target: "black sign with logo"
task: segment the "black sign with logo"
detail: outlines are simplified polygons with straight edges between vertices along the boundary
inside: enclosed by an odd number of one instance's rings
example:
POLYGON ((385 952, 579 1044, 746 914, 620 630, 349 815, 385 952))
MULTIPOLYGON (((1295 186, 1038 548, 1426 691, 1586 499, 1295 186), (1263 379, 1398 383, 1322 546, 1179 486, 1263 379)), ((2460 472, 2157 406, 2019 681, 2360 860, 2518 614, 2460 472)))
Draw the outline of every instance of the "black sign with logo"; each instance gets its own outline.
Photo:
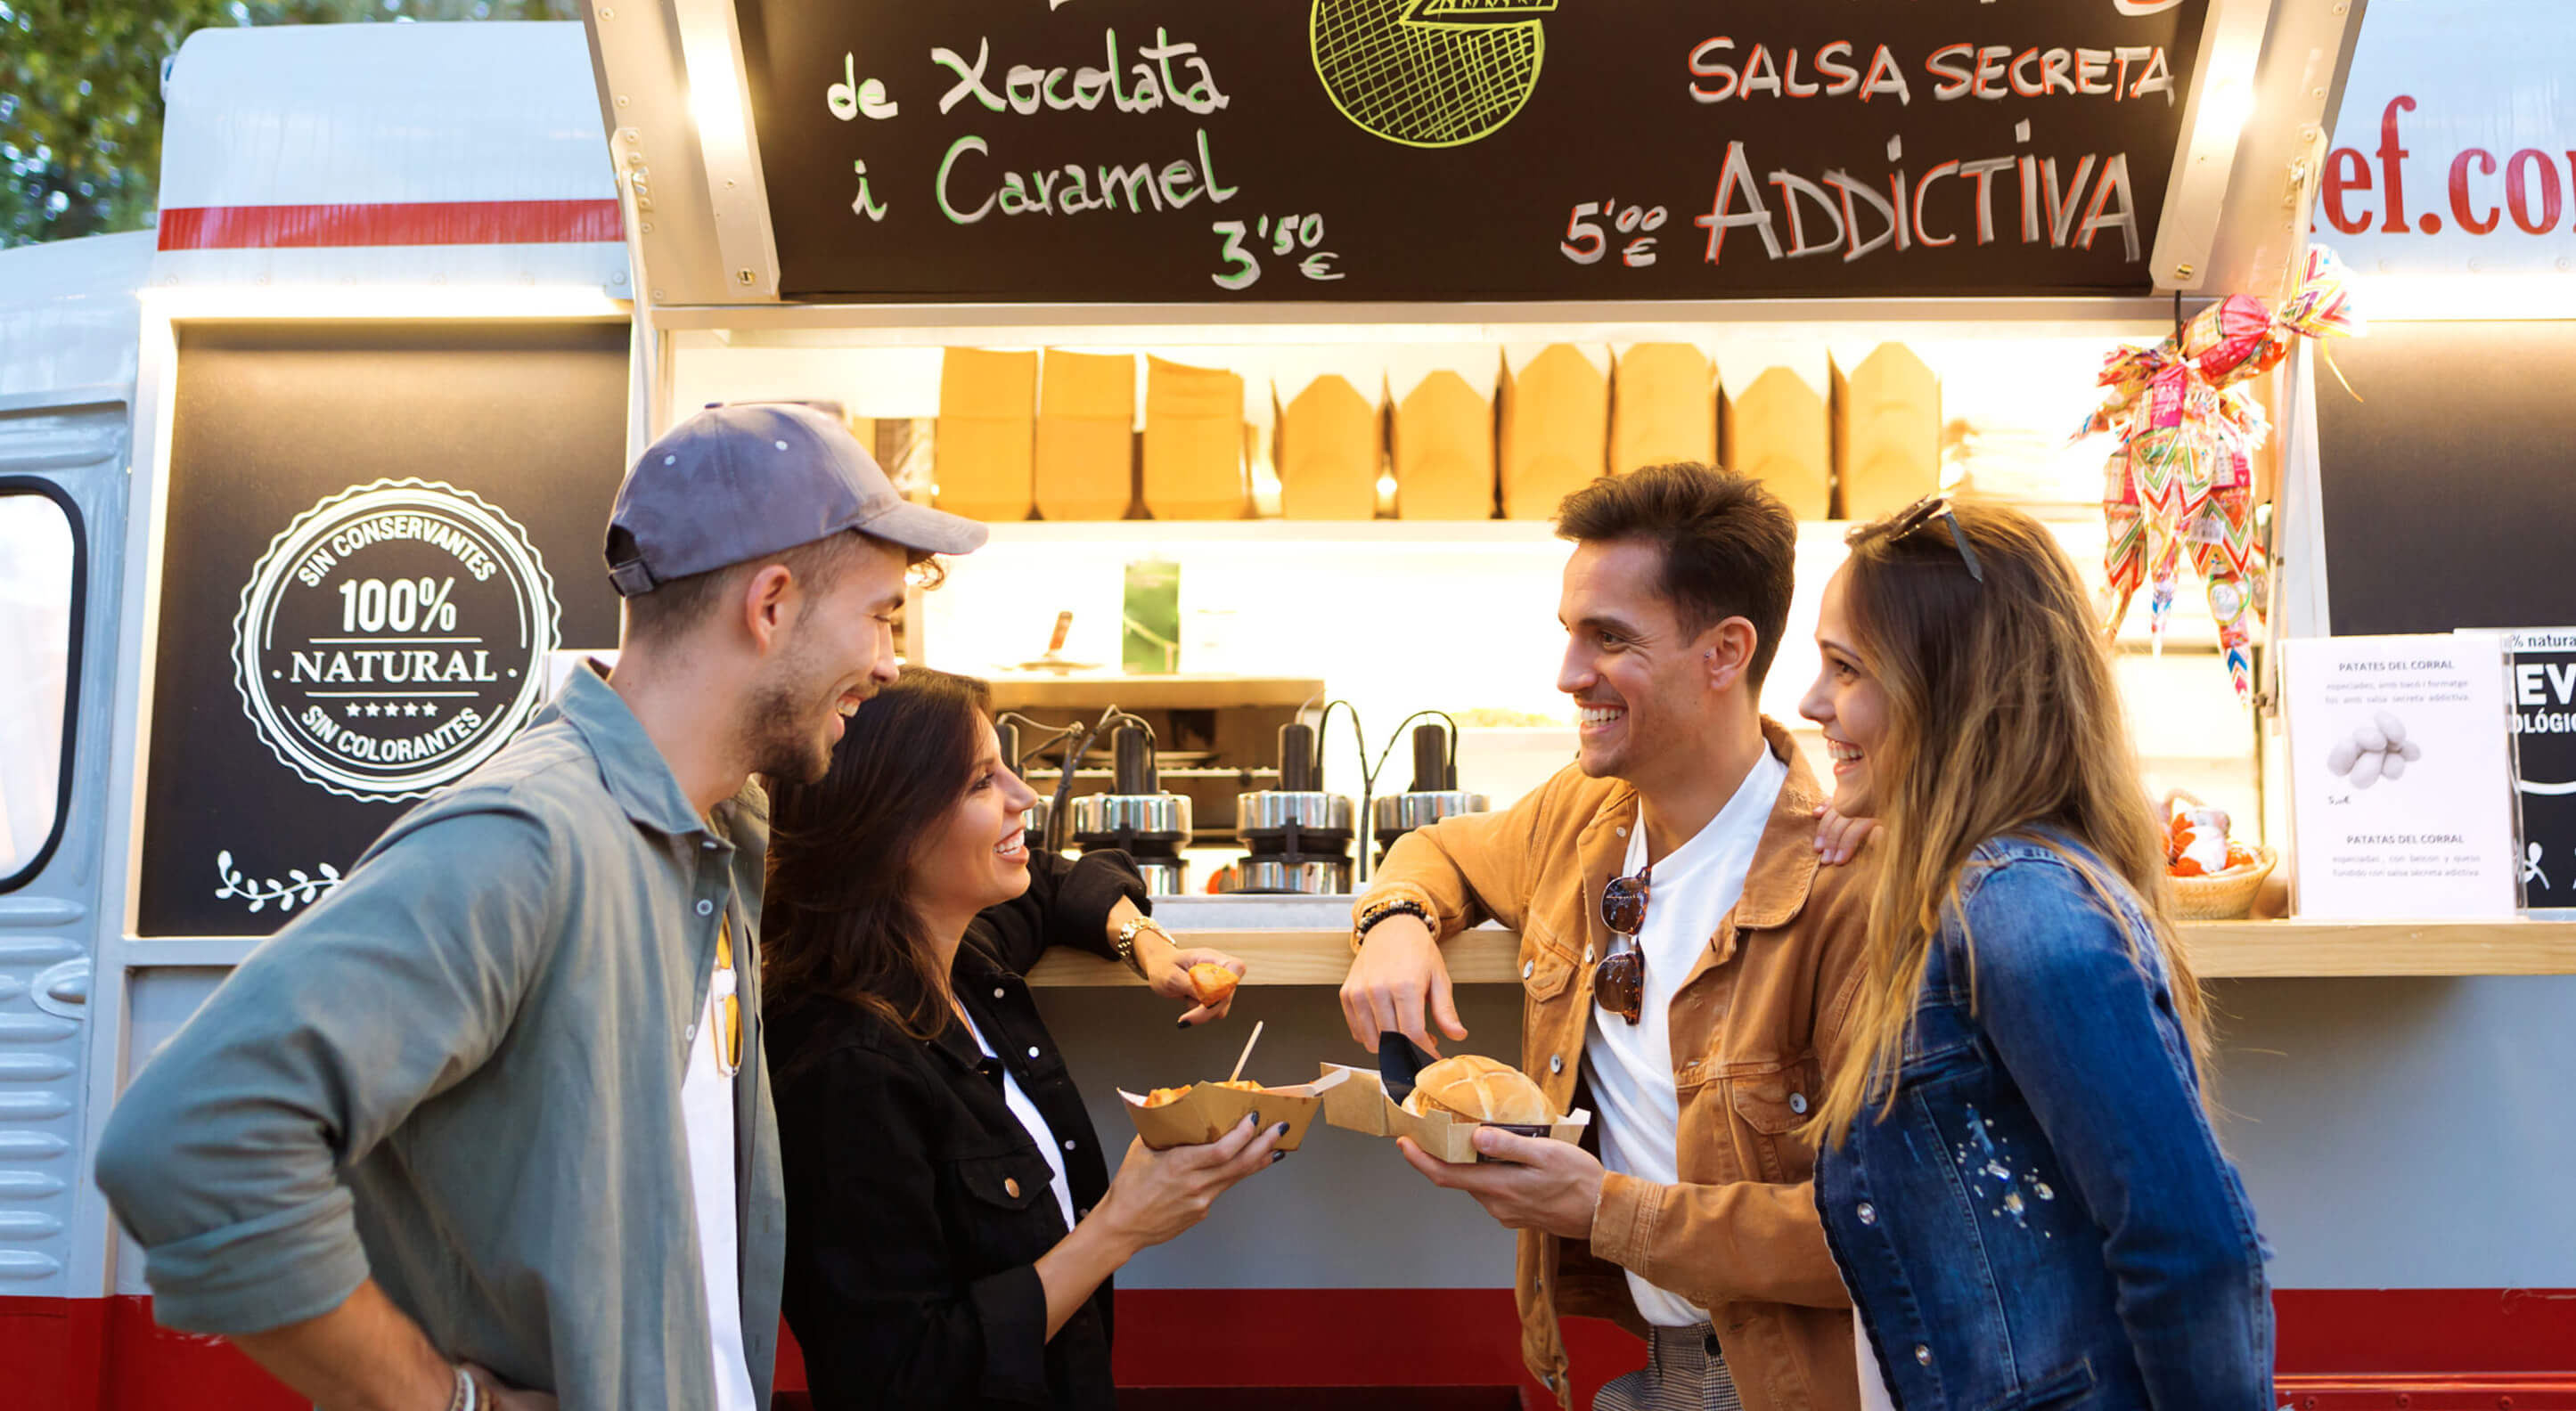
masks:
POLYGON ((2514 714, 2514 748, 2521 821, 2521 872, 2523 905, 2533 909, 2576 910, 2576 626, 2550 630, 2528 630, 2510 634, 2509 696, 2514 714))
POLYGON ((542 707, 550 657, 560 648, 613 647, 619 618, 601 559, 601 533, 624 466, 628 350, 623 324, 191 325, 181 333, 145 805, 139 928, 142 935, 265 935, 334 886, 369 843, 403 811, 490 757, 542 707))
POLYGON ((784 292, 789 298, 953 301, 1630 300, 1784 296, 2144 292, 2207 0, 1732 0, 1239 0, 1218 6, 1151 0, 961 0, 909 5, 737 0, 784 292))

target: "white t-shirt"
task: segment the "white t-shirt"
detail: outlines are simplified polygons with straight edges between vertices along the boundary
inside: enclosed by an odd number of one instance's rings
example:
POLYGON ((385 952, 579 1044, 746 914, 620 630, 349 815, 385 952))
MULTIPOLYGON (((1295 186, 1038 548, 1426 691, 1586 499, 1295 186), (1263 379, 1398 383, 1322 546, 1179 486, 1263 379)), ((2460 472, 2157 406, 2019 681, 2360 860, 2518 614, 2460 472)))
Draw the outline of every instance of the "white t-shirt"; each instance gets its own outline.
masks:
MULTIPOLYGON (((1669 1005, 1739 896, 1787 775, 1787 766, 1765 749, 1732 798, 1699 833, 1655 864, 1644 928, 1638 939, 1645 963, 1643 1015, 1634 1027, 1595 1004, 1591 1011, 1583 1063, 1597 1113, 1602 1162, 1607 1169, 1660 1185, 1677 1183, 1678 1102, 1668 1021, 1669 1005)), ((1707 1311, 1629 1271, 1626 1278, 1640 1314, 1652 1326, 1686 1327, 1710 1321, 1707 1311)), ((1648 861, 1642 819, 1630 823, 1624 875, 1635 875, 1648 861)))
POLYGON ((735 991, 735 971, 718 967, 697 1023, 681 1093, 700 1258, 712 1338, 717 1411, 753 1411, 755 1404, 741 1326, 736 1168, 737 1146, 734 1079, 720 1070, 716 1046, 724 1030, 722 999, 735 991))
MULTIPOLYGON (((1050 1183, 1069 1232, 1075 1223, 1066 1168, 1060 1143, 1045 1120, 1005 1065, 1003 1071, 1003 1094, 1006 1105, 1035 1142, 1048 1163, 1051 1174, 1050 1183)), ((999 1058, 960 1006, 958 1013, 981 1053, 988 1058, 999 1058)))

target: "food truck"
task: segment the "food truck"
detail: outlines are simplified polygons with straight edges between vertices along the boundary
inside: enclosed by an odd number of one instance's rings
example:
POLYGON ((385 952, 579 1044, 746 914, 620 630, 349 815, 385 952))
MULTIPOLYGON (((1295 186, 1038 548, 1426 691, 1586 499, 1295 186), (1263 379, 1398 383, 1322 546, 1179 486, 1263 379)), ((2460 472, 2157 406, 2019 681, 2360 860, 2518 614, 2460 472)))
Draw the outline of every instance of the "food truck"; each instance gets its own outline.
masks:
MULTIPOLYGON (((1352 894, 1393 835, 1445 814, 1509 803, 1569 757, 1551 507, 1590 478, 1679 459, 1758 474, 1800 514, 1799 600, 1763 700, 1799 738, 1816 600, 1849 527, 1939 488, 2039 515, 2126 613, 2114 639, 2148 789, 2214 805, 2264 875, 2203 898, 2183 933, 2220 1017, 2220 1124, 2274 1249, 2283 1405, 2576 1407, 2575 912, 2567 731, 2576 664, 2567 374, 2576 371, 2576 120, 2550 82, 2576 27, 2474 0, 1869 0, 1850 6, 1279 4, 1159 8, 1137 0, 848 7, 793 0, 607 0, 574 24, 378 25, 200 32, 171 63, 158 230, 0 253, 0 1357, 12 1406, 293 1405, 223 1344, 156 1328, 140 1263, 87 1174, 122 1084, 259 940, 326 895, 391 819, 497 751, 579 660, 617 645, 600 529, 625 463, 660 430, 713 401, 803 400, 843 415, 910 494, 992 523, 992 543, 905 606, 906 656, 992 680, 1057 847, 1126 846, 1150 866, 1163 921, 1249 963, 1235 1024, 1185 1034, 1116 966, 1057 954, 1031 977, 1106 1132, 1127 1127, 1116 1093, 1215 1077, 1259 1018, 1254 1074, 1286 1083, 1356 1057, 1337 1007, 1352 894), (2458 893, 2345 887, 2322 809, 2404 755, 2404 732, 2347 733, 2300 663, 2338 642, 2459 635, 2494 720, 2418 714, 2417 744, 2506 761, 2419 808, 2462 808, 2458 893), (2233 392, 2270 430, 2236 443, 2231 518, 2146 529, 2116 470, 2137 406, 2101 418, 2105 359, 2215 325, 2241 294, 2267 331, 2323 277, 2369 322, 2276 335, 2286 357, 2233 392)), ((1207 1224, 1121 1273, 1131 1325, 1224 1330, 1215 1359, 1122 1341, 1117 1370, 1136 1405, 1552 1405, 1520 1366, 1508 1233, 1405 1171, 1384 1144, 1324 1133, 1207 1224)), ((1448 947, 1474 1051, 1515 1054, 1523 939, 1486 927, 1448 947)), ((1645 1355, 1624 1333, 1575 1324, 1576 1404, 1645 1355)))

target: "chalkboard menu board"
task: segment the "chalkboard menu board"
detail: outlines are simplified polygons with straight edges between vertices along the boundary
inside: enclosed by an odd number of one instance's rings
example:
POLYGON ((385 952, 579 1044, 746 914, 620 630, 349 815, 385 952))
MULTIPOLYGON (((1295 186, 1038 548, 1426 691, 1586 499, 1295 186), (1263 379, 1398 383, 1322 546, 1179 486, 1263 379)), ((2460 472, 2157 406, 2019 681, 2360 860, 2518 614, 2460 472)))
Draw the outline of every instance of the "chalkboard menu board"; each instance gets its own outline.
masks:
POLYGON ((2179 134, 2207 0, 1384 0, 951 0, 909 4, 736 0, 785 296, 795 299, 897 301, 1609 300, 2141 292, 2179 134))
POLYGON ((614 646, 619 616, 599 546, 624 463, 629 330, 621 323, 191 324, 180 335, 145 793, 138 927, 143 936, 268 935, 338 882, 372 840, 420 799, 489 758, 541 708, 544 664, 555 649, 614 646))

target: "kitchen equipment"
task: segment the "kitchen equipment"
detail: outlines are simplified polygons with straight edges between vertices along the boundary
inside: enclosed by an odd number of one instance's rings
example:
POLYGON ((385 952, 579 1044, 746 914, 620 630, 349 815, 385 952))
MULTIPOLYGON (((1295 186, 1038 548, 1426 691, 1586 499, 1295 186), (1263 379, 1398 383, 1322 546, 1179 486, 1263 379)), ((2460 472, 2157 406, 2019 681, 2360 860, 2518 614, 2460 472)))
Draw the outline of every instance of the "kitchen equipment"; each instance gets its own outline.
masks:
POLYGON ((1125 850, 1134 861, 1152 896, 1182 895, 1186 888, 1186 865, 1179 854, 1191 842, 1192 812, 1189 798, 1161 792, 1150 735, 1141 725, 1121 724, 1113 734, 1113 791, 1072 798, 1069 808, 1073 840, 1083 853, 1112 848, 1125 850))
POLYGON ((1490 803, 1485 795, 1458 789, 1454 730, 1437 723, 1424 723, 1412 731, 1414 770, 1410 789, 1374 799, 1372 813, 1372 837, 1378 845, 1377 860, 1382 863, 1393 843, 1404 834, 1447 817, 1488 811, 1490 803))
POLYGON ((1230 869, 1226 889, 1238 893, 1329 895, 1350 891, 1356 811, 1349 796, 1324 792, 1315 727, 1293 722, 1279 728, 1279 788, 1241 793, 1237 799, 1237 835, 1249 849, 1247 857, 1230 869))

